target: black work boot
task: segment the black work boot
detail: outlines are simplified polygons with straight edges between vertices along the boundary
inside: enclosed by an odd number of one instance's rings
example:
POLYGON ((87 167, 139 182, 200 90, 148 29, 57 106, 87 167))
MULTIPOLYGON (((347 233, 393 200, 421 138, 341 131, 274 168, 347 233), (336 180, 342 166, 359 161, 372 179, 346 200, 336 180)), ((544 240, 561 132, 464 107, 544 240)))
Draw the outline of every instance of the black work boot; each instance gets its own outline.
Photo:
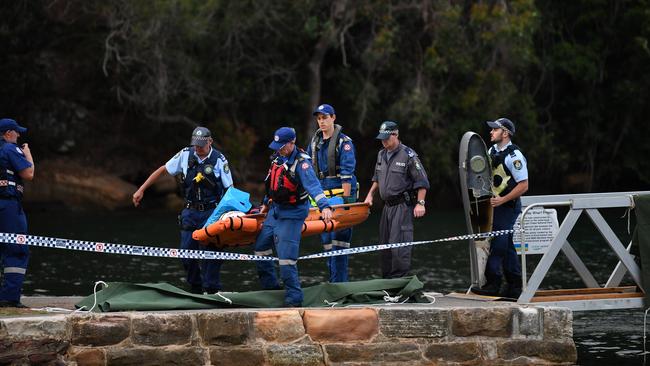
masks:
POLYGON ((488 296, 498 296, 500 291, 501 285, 501 278, 489 278, 486 284, 480 288, 476 287, 471 287, 471 292, 479 295, 488 296))
POLYGON ((18 301, 19 302, 15 302, 7 300, 0 300, 0 308, 28 308, 27 306, 18 301))
POLYGON ((500 296, 514 299, 518 299, 521 294, 522 290, 522 280, 520 276, 506 276, 507 284, 503 292, 500 296))

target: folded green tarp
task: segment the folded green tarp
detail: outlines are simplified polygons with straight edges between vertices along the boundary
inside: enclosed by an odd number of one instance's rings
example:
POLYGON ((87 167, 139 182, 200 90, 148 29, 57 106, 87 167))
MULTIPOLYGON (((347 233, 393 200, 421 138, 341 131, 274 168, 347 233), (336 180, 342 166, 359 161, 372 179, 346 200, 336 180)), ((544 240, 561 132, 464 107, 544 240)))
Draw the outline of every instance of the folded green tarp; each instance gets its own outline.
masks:
MULTIPOLYGON (((274 290, 243 292, 225 292, 218 295, 199 295, 190 293, 166 283, 148 284, 140 284, 113 282, 96 294, 96 304, 93 311, 98 312, 127 311, 150 311, 225 308, 273 308, 284 307, 284 290, 274 290)), ((391 302, 429 302, 422 295, 423 284, 414 276, 394 279, 380 279, 342 283, 328 283, 304 288, 303 307, 318 307, 345 306, 353 304, 375 304, 391 302)), ((95 303, 95 295, 90 295, 75 305, 79 308, 91 309, 95 303)))

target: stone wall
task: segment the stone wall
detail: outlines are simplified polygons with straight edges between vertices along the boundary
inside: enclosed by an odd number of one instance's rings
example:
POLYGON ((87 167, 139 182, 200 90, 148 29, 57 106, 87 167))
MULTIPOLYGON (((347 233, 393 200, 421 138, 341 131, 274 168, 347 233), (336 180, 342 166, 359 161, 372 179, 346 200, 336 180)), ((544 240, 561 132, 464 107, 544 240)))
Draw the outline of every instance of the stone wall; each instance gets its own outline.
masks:
POLYGON ((377 308, 250 310, 222 310, 194 312, 120 313, 85 315, 57 315, 0 319, 0 364, 103 365, 333 365, 395 365, 399 364, 424 365, 470 364, 475 365, 573 364, 576 360, 576 350, 572 338, 572 314, 566 308, 502 307, 476 308, 385 307, 377 308))

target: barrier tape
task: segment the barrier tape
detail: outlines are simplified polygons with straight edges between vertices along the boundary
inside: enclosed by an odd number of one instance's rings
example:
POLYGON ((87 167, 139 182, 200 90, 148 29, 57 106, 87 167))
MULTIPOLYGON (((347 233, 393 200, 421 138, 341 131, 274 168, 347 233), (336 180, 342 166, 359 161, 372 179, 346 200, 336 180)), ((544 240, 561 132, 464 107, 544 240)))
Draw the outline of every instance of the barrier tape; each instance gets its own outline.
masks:
POLYGON ((262 256, 247 254, 220 252, 205 250, 195 250, 141 246, 108 243, 66 239, 10 233, 0 233, 0 243, 5 243, 34 246, 102 253, 106 253, 126 255, 175 258, 204 259, 238 260, 247 261, 262 261, 277 260, 277 257, 262 256))
POLYGON ((331 257, 343 255, 362 253, 382 250, 402 247, 426 244, 444 242, 464 240, 485 238, 499 236, 509 234, 514 232, 514 230, 498 230, 491 232, 456 236, 433 240, 409 242, 372 245, 368 246, 342 249, 334 251, 323 252, 300 257, 298 258, 299 260, 331 257))
MULTIPOLYGON (((0 243, 4 243, 42 247, 103 253, 142 256, 176 258, 207 259, 253 261, 278 261, 277 257, 202 250, 193 250, 130 245, 67 239, 10 233, 0 233, 0 243)), ((297 258, 300 260, 331 257, 343 255, 363 253, 388 249, 426 244, 493 237, 513 233, 515 230, 500 230, 490 232, 455 236, 433 240, 374 245, 317 253, 297 258)))

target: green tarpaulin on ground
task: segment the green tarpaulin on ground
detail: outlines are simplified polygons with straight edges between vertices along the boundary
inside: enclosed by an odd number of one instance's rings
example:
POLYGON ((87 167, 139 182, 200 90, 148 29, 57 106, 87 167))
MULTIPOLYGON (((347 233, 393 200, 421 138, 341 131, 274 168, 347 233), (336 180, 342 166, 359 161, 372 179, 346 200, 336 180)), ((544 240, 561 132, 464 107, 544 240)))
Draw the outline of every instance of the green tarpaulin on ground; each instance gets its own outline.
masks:
MULTIPOLYGON (((639 252, 642 272, 641 276, 644 289, 648 289, 650 286, 650 195, 634 196, 636 220, 637 221, 635 230, 632 237, 633 247, 637 246, 639 252)), ((646 309, 650 304, 650 294, 646 291, 644 300, 646 309)))
MULTIPOLYGON (((97 304, 92 311, 99 312, 183 310, 221 308, 276 308, 283 307, 284 299, 284 290, 276 290, 220 293, 222 295, 199 295, 190 293, 166 283, 144 284, 113 282, 96 294, 97 304)), ((342 283, 328 283, 304 288, 303 307, 318 307, 345 306, 353 304, 377 304, 391 302, 429 302, 422 295, 423 285, 416 276, 394 279, 380 279, 342 283), (384 298, 389 295, 392 299, 384 298)), ((94 295, 90 295, 75 305, 79 308, 90 309, 95 302, 94 295)))

